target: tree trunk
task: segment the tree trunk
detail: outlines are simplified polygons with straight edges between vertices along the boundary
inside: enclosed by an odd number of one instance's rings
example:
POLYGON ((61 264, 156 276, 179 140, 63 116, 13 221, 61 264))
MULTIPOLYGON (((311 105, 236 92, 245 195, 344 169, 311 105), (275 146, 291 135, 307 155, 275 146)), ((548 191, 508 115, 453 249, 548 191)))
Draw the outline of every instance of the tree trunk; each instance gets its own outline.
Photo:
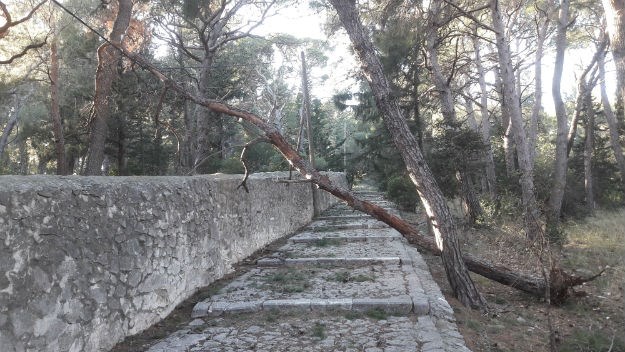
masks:
POLYGON ((606 119, 609 129, 610 144, 619 168, 623 190, 625 190, 625 158, 619 140, 619 136, 617 122, 608 97, 606 88, 605 77, 605 54, 603 51, 598 59, 599 71, 599 79, 601 94, 601 99, 606 119))
POLYGON ((524 214, 524 227, 528 238, 533 239, 542 231, 540 224, 540 213, 538 209, 534 192, 533 173, 533 167, 530 161, 527 139, 523 124, 521 108, 519 104, 519 96, 516 90, 515 79, 513 70, 509 45, 507 40, 499 6, 498 0, 490 0, 490 5, 493 22, 493 26, 496 32, 496 40, 499 58, 502 89, 504 95, 505 101, 510 113, 510 121, 513 131, 520 171, 521 171, 520 181, 524 214))
MULTIPOLYGON (((193 162, 192 166, 193 170, 202 173, 201 166, 213 150, 212 146, 212 137, 215 133, 211 130, 216 127, 210 124, 218 124, 218 116, 212 116, 213 112, 202 106, 196 106, 192 126, 192 141, 193 162)), ((201 64, 202 66, 198 80, 198 94, 206 99, 213 98, 210 91, 212 65, 214 56, 212 52, 206 52, 201 64)))
POLYGON ((500 66, 497 73, 495 76, 495 86, 499 97, 501 113, 501 124, 504 132, 503 139, 504 157, 507 177, 510 178, 514 177, 516 169, 515 160, 514 133, 510 118, 511 114, 503 87, 501 76, 502 70, 500 66))
POLYGON ((432 218, 437 247, 442 253, 442 260, 449 281, 455 296, 465 305, 481 309, 485 309, 485 300, 476 288, 469 274, 460 252, 458 241, 458 230, 444 197, 422 155, 415 138, 410 131, 398 105, 392 94, 390 86, 374 48, 361 22, 354 1, 330 0, 331 4, 335 9, 343 26, 346 30, 361 64, 361 68, 375 97, 377 107, 381 111, 384 122, 395 144, 403 159, 411 179, 416 187, 428 217, 432 218))
POLYGON ((50 45, 50 70, 49 74, 50 82, 50 116, 52 123, 56 156, 57 168, 57 175, 64 175, 68 174, 67 169, 67 165, 65 149, 65 144, 62 121, 61 121, 59 101, 59 62, 56 37, 54 38, 50 45))
POLYGON ((617 111, 616 118, 618 122, 619 131, 625 128, 625 111, 624 107, 625 101, 625 0, 602 0, 607 22, 607 29, 610 40, 610 46, 616 68, 617 84, 616 101, 617 111))
POLYGON ((569 157, 574 145, 574 141, 577 134, 577 128, 579 123, 579 119, 583 111, 584 107, 584 95, 585 77, 581 77, 578 81, 578 90, 576 98, 575 107, 575 112, 570 125, 567 137, 567 146, 566 150, 567 158, 569 157))
POLYGON ((127 125, 125 115, 126 114, 122 111, 118 118, 118 122, 119 126, 118 128, 117 149, 116 161, 117 167, 117 175, 122 176, 128 175, 127 164, 127 155, 126 157, 127 149, 127 134, 126 136, 127 129, 127 125))
POLYGON ((19 174, 24 175, 29 174, 29 170, 30 166, 29 162, 28 147, 27 141, 24 135, 22 133, 18 138, 19 158, 19 174))
POLYGON ((590 88, 585 83, 584 90, 584 107, 586 117, 585 136, 584 161, 585 196, 586 200, 586 205, 590 214, 592 214, 596 208, 594 192, 594 184, 592 168, 593 166, 592 162, 594 143, 594 136, 595 114, 590 88))
POLYGON ((565 51, 567 46, 567 42, 566 33, 569 22, 569 0, 561 0, 557 27, 556 42, 556 54, 554 68, 554 73, 552 83, 552 95, 555 107, 557 123, 557 131, 553 182, 549 202, 549 210, 547 213, 547 229, 548 233, 554 232, 559 228, 561 211, 562 204, 566 182, 568 159, 566 151, 567 147, 568 121, 565 105, 562 99, 560 86, 562 78, 565 51))
POLYGON ((21 108, 21 104, 18 103, 15 109, 11 114, 6 124, 3 129, 2 135, 0 137, 0 158, 4 153, 5 149, 8 144, 9 137, 18 121, 20 113, 21 108))
MULTIPOLYGON (((4 153, 5 149, 9 142, 9 138, 19 119, 24 103, 28 100, 33 91, 31 87, 25 95, 20 95, 16 90, 14 93, 14 108, 12 112, 9 116, 8 120, 2 131, 2 135, 0 135, 0 159, 4 153)), ((21 148, 20 150, 20 156, 21 154, 21 148)))
POLYGON ((98 49, 98 66, 96 72, 94 104, 94 111, 93 118, 91 122, 90 137, 86 167, 84 171, 84 175, 100 175, 104 158, 105 144, 108 131, 108 121, 111 115, 111 106, 112 86, 117 76, 117 69, 118 63, 121 58, 121 53, 114 47, 121 44, 122 38, 128 27, 132 14, 133 0, 118 0, 118 12, 110 35, 109 40, 113 45, 106 43, 102 44, 98 49))
POLYGON ((485 170, 488 187, 488 191, 491 199, 493 200, 497 198, 496 174, 491 139, 491 134, 490 115, 488 109, 488 94, 485 77, 485 71, 482 62, 479 39, 477 37, 477 28, 474 29, 473 43, 475 54, 475 58, 478 74, 478 81, 480 88, 480 102, 481 124, 481 129, 482 141, 485 146, 485 170))
POLYGON ((534 69, 535 78, 534 103, 532 107, 532 113, 529 124, 528 139, 531 164, 535 164, 537 142, 538 130, 538 126, 541 113, 543 109, 542 102, 542 60, 544 53, 544 43, 546 39, 549 22, 548 18, 539 18, 536 30, 536 46, 534 69))
POLYGON ((578 79, 578 89, 575 106, 575 112, 568 132, 566 152, 567 158, 569 157, 574 144, 574 140, 577 133, 577 129, 580 117, 584 111, 586 94, 592 94, 587 92, 589 89, 586 82, 588 73, 590 73, 600 58, 604 54, 607 42, 602 40, 590 63, 586 67, 578 79))

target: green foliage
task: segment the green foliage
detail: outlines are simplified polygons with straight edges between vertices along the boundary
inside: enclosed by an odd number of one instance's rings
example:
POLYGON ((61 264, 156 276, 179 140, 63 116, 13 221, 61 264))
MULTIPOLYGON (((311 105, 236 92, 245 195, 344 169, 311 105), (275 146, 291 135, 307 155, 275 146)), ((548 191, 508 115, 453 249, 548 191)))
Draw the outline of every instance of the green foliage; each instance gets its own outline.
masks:
POLYGON ((606 352, 610 351, 615 352, 619 351, 621 352, 625 351, 625 341, 623 341, 622 337, 615 333, 611 333, 602 329, 596 329, 591 331, 582 329, 576 329, 571 336, 565 338, 559 349, 562 352, 606 352))
POLYGON ((370 318, 376 320, 385 320, 388 318, 388 314, 384 310, 379 308, 377 308, 366 311, 365 315, 370 318))
POLYGON ((326 328, 325 324, 323 324, 319 322, 315 322, 312 329, 311 335, 322 340, 326 338, 326 328))
POLYGON ((398 174, 396 175, 392 175, 388 180, 386 184, 386 193, 388 197, 398 204, 401 207, 407 210, 414 210, 420 200, 415 186, 406 174, 398 174))
POLYGON ((310 286, 309 279, 309 274, 290 268, 286 270, 279 269, 274 273, 263 278, 264 283, 261 287, 283 293, 289 293, 302 292, 310 286))
POLYGON ((220 161, 219 166, 218 168, 221 173, 230 174, 240 174, 244 172, 244 168, 242 162, 237 158, 229 158, 220 161))

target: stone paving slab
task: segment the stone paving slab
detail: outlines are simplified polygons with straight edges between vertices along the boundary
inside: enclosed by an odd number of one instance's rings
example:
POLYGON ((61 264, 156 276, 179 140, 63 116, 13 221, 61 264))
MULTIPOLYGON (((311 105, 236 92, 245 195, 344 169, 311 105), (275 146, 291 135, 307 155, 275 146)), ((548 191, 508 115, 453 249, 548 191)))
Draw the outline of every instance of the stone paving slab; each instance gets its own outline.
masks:
MULTIPOLYGON (((452 310, 431 275, 423 258, 399 233, 367 215, 341 204, 329 210, 273 253, 256 261, 257 266, 229 282, 215 294, 196 304, 189 322, 185 327, 150 347, 149 352, 182 351, 369 351, 468 352, 462 337, 458 332, 452 310)), ((381 198, 378 193, 366 191, 358 195, 397 214, 393 204, 381 198)))
POLYGON ((303 316, 294 312, 278 315, 266 312, 261 314, 245 315, 234 317, 211 318, 206 320, 195 319, 184 329, 180 330, 149 348, 148 352, 170 352, 175 351, 204 352, 253 351, 264 352, 297 351, 325 352, 329 351, 406 352, 420 352, 423 344, 419 339, 419 334, 416 318, 409 316, 376 316, 372 319, 365 313, 355 313, 349 312, 303 316))
POLYGON ((373 241, 366 241, 367 237, 362 241, 329 240, 327 237, 325 241, 319 240, 310 242, 299 242, 291 241, 277 250, 272 256, 276 258, 288 258, 286 257, 299 258, 332 257, 345 258, 391 257, 404 253, 406 242, 397 237, 383 238, 373 241))
POLYGON ((289 258, 276 258, 272 257, 259 259, 256 264, 260 267, 273 267, 284 266, 291 267, 314 266, 339 266, 343 267, 348 266, 353 266, 374 264, 399 265, 402 263, 402 259, 398 257, 355 257, 337 256, 323 257, 319 256, 317 257, 289 258))
POLYGON ((370 217, 364 217, 357 219, 337 219, 319 220, 315 221, 305 229, 309 231, 322 232, 320 231, 327 232, 343 229, 365 229, 386 228, 390 227, 388 225, 382 222, 377 220, 370 217))
POLYGON ((274 267, 256 268, 237 278, 224 287, 219 294, 212 297, 211 301, 245 301, 277 299, 324 298, 338 298, 349 297, 353 298, 372 297, 385 297, 409 294, 405 275, 405 271, 397 264, 367 264, 360 266, 352 266, 347 268, 330 266, 311 266, 302 268, 274 267))
POLYGON ((333 240, 357 241, 394 239, 399 240, 403 240, 403 238, 399 232, 391 228, 384 228, 380 229, 340 229, 330 232, 320 232, 304 231, 288 239, 288 242, 294 243, 303 242, 315 242, 333 240))

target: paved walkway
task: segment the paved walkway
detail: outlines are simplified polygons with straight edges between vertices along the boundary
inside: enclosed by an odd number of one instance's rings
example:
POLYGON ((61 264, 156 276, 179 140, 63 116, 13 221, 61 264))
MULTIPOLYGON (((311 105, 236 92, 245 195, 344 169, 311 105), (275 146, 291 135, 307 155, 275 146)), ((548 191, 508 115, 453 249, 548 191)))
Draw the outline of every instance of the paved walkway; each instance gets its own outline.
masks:
MULTIPOLYGON (((325 212, 305 229, 289 239, 287 243, 269 256, 257 260, 256 267, 233 280, 208 299, 196 305, 186 327, 157 342, 149 348, 148 352, 193 351, 402 351, 468 351, 456 327, 452 310, 429 273, 427 266, 417 250, 409 246, 399 233, 367 215, 353 210, 344 205, 338 205, 325 212)), ((361 191, 358 195, 395 213, 394 206, 375 192, 361 191)))

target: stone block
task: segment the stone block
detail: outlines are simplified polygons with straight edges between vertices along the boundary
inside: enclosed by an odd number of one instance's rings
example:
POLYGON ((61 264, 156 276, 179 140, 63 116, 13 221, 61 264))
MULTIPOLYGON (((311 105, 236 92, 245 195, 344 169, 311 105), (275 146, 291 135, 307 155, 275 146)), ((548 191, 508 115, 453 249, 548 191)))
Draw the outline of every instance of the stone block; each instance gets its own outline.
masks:
POLYGON ((278 258, 262 258, 257 260, 257 266, 262 267, 271 267, 280 266, 284 264, 284 261, 278 258))
POLYGON ((402 295, 402 296, 383 298, 363 298, 353 299, 353 310, 364 311, 375 309, 380 309, 389 313, 402 314, 406 314, 410 313, 413 307, 412 299, 407 295, 402 295))
POLYGON ((312 311, 318 311, 339 310, 352 310, 353 298, 338 298, 336 299, 310 299, 312 311))
POLYGON ((223 312, 227 315, 234 315, 242 313, 248 313, 257 312, 261 310, 263 302, 261 301, 243 301, 241 302, 231 302, 223 312))
POLYGON ((208 315, 208 312, 210 308, 210 303, 208 302, 202 301, 204 302, 198 302, 194 307, 191 314, 191 317, 194 318, 204 317, 208 315))
POLYGON ((262 306, 263 310, 275 310, 298 311, 311 311, 311 299, 282 299, 280 300, 268 300, 263 302, 262 306))

